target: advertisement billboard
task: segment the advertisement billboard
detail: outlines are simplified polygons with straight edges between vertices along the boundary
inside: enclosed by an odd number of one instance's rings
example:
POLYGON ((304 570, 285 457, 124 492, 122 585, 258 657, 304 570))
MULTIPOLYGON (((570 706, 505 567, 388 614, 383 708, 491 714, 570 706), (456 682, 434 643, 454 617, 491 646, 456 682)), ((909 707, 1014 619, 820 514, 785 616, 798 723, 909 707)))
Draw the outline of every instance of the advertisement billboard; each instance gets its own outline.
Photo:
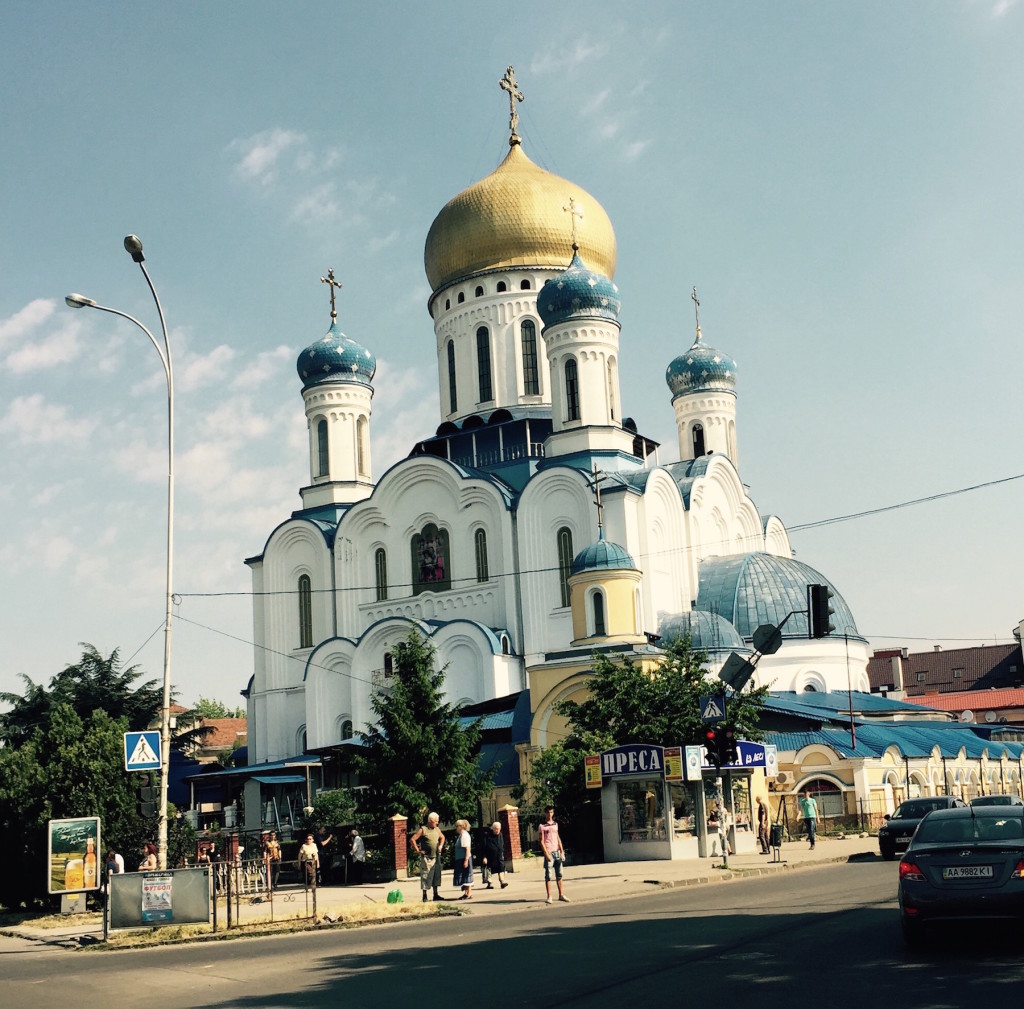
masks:
POLYGON ((83 892, 99 888, 102 882, 100 847, 100 821, 98 816, 49 820, 48 825, 48 893, 55 894, 83 892))

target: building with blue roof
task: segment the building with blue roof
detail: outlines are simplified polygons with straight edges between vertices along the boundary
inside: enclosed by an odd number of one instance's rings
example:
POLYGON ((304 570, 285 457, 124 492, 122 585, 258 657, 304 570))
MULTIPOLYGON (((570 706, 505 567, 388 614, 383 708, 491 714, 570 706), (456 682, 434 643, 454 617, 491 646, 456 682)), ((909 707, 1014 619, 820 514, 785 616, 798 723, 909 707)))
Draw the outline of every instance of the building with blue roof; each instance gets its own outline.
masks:
MULTIPOLYGON (((618 251, 614 230, 602 206, 577 185, 534 165, 514 131, 501 164, 441 207, 427 236, 424 259, 438 372, 438 427, 422 433, 406 457, 379 476, 373 471, 371 425, 376 363, 370 334, 348 337, 339 328, 334 272, 321 278, 330 293, 330 328, 298 354, 297 370, 308 433, 308 478, 298 490, 299 506, 280 520, 247 563, 252 573, 255 649, 248 701, 250 763, 257 766, 307 752, 327 754, 349 743, 372 718, 374 693, 389 688, 392 647, 414 631, 429 639, 446 671, 447 700, 466 707, 528 697, 529 731, 512 746, 522 774, 533 754, 565 733, 557 701, 585 696, 593 651, 658 661, 657 637, 687 632, 716 669, 733 652, 754 655, 753 637, 760 623, 786 621, 781 649, 758 664, 756 680, 793 693, 866 687, 867 646, 840 591, 812 566, 795 560, 783 521, 758 509, 739 473, 736 361, 703 340, 696 291, 694 328, 680 324, 680 353, 666 368, 665 409, 675 412, 679 457, 661 462, 658 444, 638 430, 621 398, 619 376, 623 353, 642 363, 644 335, 623 329, 621 309, 629 296, 614 284, 618 251), (838 636, 809 640, 804 611, 809 581, 832 589, 838 636)), ((505 752, 502 774, 513 773, 505 752)))

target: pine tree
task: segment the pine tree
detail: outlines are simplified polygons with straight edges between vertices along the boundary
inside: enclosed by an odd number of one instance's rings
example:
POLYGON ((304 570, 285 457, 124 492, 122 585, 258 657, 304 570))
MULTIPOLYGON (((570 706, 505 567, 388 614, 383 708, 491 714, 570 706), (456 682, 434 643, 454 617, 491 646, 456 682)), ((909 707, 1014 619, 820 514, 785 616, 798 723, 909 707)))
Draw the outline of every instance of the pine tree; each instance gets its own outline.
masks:
POLYGON ((382 832, 387 819, 399 813, 409 819, 410 830, 419 825, 428 810, 437 811, 445 824, 461 817, 472 820, 477 818, 478 800, 492 788, 492 773, 482 773, 476 761, 480 737, 479 722, 463 727, 457 707, 444 701, 445 669, 435 670, 435 650, 414 631, 393 650, 394 682, 390 690, 377 693, 371 701, 376 720, 365 732, 365 749, 356 762, 361 784, 370 786, 364 804, 382 832))

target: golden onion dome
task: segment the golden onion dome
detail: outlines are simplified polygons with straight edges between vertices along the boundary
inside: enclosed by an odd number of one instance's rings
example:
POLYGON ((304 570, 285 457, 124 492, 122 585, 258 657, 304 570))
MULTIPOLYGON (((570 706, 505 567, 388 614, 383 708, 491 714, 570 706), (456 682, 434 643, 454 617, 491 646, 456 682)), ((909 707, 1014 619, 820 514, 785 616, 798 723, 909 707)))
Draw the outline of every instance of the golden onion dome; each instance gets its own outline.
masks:
POLYGON ((576 239, 580 255, 590 269, 611 278, 615 270, 617 255, 616 238, 609 218, 597 200, 572 183, 533 164, 518 143, 513 143, 506 158, 492 173, 452 198, 434 219, 426 239, 424 257, 427 278, 434 293, 455 281, 481 271, 526 266, 564 268, 571 258, 572 221, 568 208, 570 197, 583 214, 576 219, 576 239))

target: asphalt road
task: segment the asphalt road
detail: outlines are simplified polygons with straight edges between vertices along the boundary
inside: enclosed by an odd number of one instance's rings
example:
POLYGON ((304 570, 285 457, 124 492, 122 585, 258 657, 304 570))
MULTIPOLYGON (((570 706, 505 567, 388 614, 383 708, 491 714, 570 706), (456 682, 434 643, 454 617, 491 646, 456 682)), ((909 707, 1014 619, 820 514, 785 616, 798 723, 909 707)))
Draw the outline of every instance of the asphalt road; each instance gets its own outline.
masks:
POLYGON ((121 952, 3 953, 0 957, 0 1005, 7 1009, 175 1009, 200 1006, 239 1009, 334 1009, 348 1005, 369 1009, 436 1003, 466 1005, 570 1007, 722 1006, 757 1002, 836 1007, 896 1006, 900 1009, 983 1006, 988 996, 999 1004, 1024 992, 1024 965, 1016 938, 989 932, 965 942, 957 936, 944 937, 933 954, 912 957, 904 952, 894 903, 896 864, 872 862, 834 865, 729 883, 656 891, 642 897, 534 907, 522 912, 121 952))

